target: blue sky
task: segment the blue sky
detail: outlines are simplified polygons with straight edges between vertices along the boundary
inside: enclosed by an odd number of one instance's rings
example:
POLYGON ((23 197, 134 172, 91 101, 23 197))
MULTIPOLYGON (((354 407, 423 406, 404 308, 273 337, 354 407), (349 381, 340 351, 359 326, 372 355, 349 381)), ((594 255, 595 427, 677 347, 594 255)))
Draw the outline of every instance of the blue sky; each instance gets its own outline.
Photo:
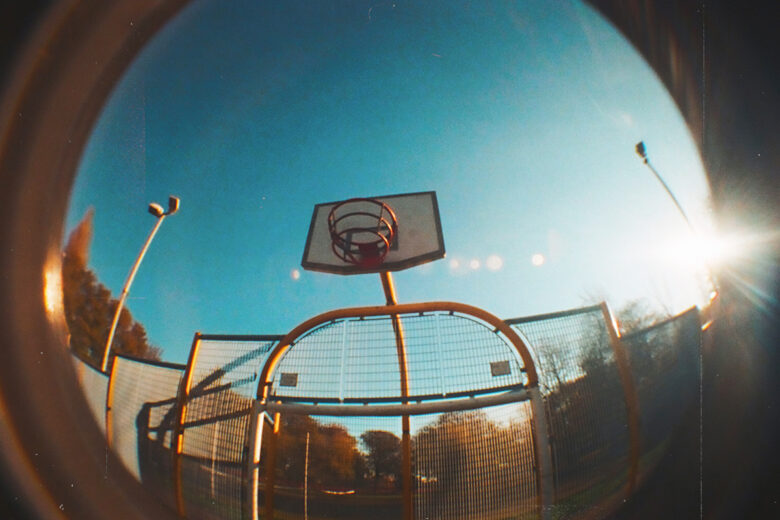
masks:
POLYGON ((446 259, 394 274, 399 301, 453 300, 476 305, 505 318, 566 309, 603 296, 616 308, 637 297, 676 311, 698 302, 700 282, 676 255, 661 254, 671 243, 691 236, 677 210, 634 151, 635 142, 645 140, 652 161, 698 227, 708 229, 707 188, 697 150, 668 93, 630 45, 593 10, 576 2, 526 2, 514 7, 491 3, 429 2, 425 3, 301 2, 297 3, 225 2, 197 0, 165 27, 136 59, 110 97, 83 155, 72 196, 64 238, 90 206, 95 208, 95 232, 90 263, 100 279, 118 296, 131 264, 155 220, 145 212, 149 201, 165 202, 169 193, 181 197, 181 211, 165 221, 134 281, 127 305, 169 361, 185 362, 194 333, 281 334, 315 314, 339 307, 381 304, 384 300, 378 275, 342 276, 302 271, 299 265, 314 204, 353 197, 436 190, 447 252, 446 259), (531 263, 534 254, 544 255, 542 266, 531 263))

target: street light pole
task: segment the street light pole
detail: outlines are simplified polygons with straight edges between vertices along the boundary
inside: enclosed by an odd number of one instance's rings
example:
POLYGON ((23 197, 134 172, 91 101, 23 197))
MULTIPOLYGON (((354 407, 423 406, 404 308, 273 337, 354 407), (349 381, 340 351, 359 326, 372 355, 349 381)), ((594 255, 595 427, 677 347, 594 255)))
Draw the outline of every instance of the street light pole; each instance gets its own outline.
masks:
MULTIPOLYGON (((643 141, 639 141, 635 146, 635 150, 644 163, 652 172, 663 187, 671 199, 682 216, 694 237, 699 237, 699 234, 694 227, 678 200, 669 187, 657 171, 649 161, 646 149, 643 141)), ((712 287, 711 300, 720 291, 712 268, 708 259, 704 259, 704 265, 707 271, 707 279, 712 287)))
POLYGON ((636 144, 635 149, 636 153, 640 156, 644 163, 652 172, 670 197, 692 232, 696 235, 697 234, 690 220, 677 199, 669 187, 657 171, 649 161, 644 143, 641 141, 636 144))
POLYGON ((164 211, 162 207, 156 203, 149 204, 148 211, 157 218, 155 223, 131 269, 125 282, 116 308, 103 355, 101 367, 102 372, 106 372, 111 347, 120 316, 131 285, 142 260, 146 253, 164 218, 177 212, 181 201, 176 196, 170 196, 168 203, 168 211, 164 211))

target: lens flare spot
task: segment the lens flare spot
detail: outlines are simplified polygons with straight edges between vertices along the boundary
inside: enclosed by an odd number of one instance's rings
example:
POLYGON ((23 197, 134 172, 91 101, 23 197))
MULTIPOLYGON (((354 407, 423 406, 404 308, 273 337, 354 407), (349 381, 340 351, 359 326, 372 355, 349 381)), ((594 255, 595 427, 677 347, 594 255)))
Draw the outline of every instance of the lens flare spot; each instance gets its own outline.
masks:
POLYGON ((503 260, 500 256, 496 255, 490 255, 486 261, 486 267, 492 271, 496 271, 500 270, 503 266, 503 260))
POLYGON ((451 270, 455 270, 459 268, 460 267, 460 263, 459 260, 455 259, 451 259, 449 263, 449 266, 451 270))
POLYGON ((469 264, 469 267, 473 270, 477 270, 480 268, 481 264, 479 260, 477 259, 472 259, 469 264))
POLYGON ((532 255, 531 260, 532 265, 538 267, 542 266, 545 262, 546 260, 544 256, 540 253, 535 253, 537 254, 532 255))
POLYGON ((301 276, 301 274, 299 270, 297 269, 293 269, 290 274, 291 279, 295 281, 299 280, 301 276))

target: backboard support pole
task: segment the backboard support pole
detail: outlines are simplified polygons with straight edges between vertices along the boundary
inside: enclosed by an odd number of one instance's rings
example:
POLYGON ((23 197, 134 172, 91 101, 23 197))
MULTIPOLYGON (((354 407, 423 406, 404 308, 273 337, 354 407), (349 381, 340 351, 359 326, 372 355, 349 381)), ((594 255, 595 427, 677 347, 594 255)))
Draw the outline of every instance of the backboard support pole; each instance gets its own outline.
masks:
MULTIPOLYGON (((402 487, 402 519, 407 520, 413 520, 414 516, 412 494, 411 440, 410 433, 410 416, 406 414, 401 416, 402 422, 401 463, 402 487)), ((395 335, 400 377, 400 386, 402 401, 404 405, 408 404, 408 397, 409 396, 407 358, 403 330, 400 315, 394 313, 391 317, 395 335)), ((380 277, 388 306, 398 305, 394 284, 390 272, 384 271, 380 273, 380 277)))
POLYGON ((386 305, 397 305, 397 299, 393 279, 391 273, 387 271, 380 272, 380 277, 386 300, 386 305))

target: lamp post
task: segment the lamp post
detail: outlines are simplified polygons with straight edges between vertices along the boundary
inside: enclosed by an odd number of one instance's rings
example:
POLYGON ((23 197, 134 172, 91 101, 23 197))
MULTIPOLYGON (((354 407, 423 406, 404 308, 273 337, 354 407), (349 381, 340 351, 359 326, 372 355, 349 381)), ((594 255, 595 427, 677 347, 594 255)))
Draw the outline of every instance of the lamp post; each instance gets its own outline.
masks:
MULTIPOLYGON (((682 216, 694 237, 699 237, 699 234, 693 226, 690 220, 677 199, 669 187, 657 171, 649 161, 646 148, 642 140, 635 145, 635 150, 644 163, 652 172, 663 187, 671 199, 682 216)), ((707 272, 706 276, 712 288, 710 299, 711 300, 718 294, 719 290, 717 282, 711 266, 709 260, 705 258, 704 263, 707 272)))
POLYGON ((644 143, 641 141, 636 144, 635 149, 636 153, 640 156, 644 163, 652 172, 670 197, 684 219, 688 226, 695 235, 697 234, 683 208, 669 187, 649 161, 644 143))
POLYGON ((122 309, 131 285, 141 262, 150 244, 166 216, 172 215, 178 211, 180 203, 180 199, 174 196, 169 196, 168 203, 168 210, 166 211, 158 204, 153 202, 149 204, 148 211, 157 218, 155 223, 131 269, 125 282, 115 312, 104 351, 101 368, 102 372, 106 373, 111 346, 122 309))

